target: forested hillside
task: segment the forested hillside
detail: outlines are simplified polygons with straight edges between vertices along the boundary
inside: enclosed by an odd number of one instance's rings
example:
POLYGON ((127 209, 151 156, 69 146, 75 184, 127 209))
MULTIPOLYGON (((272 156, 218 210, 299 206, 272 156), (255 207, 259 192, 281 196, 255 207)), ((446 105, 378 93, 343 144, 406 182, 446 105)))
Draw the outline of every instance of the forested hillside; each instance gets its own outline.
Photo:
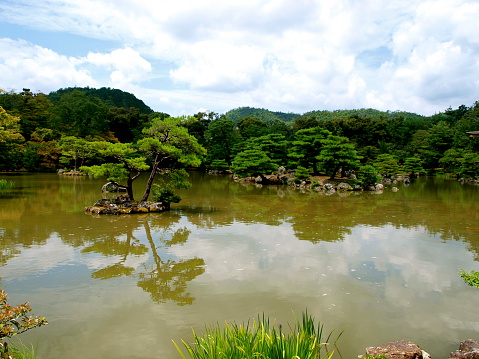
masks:
POLYGON ((241 107, 229 111, 225 113, 225 116, 235 121, 239 120, 246 117, 254 117, 259 119, 265 122, 273 122, 279 120, 286 122, 290 122, 294 120, 300 116, 300 114, 279 112, 276 112, 265 109, 254 108, 250 107, 241 107))
MULTIPOLYGON (((193 114, 175 122, 186 128, 207 151, 202 161, 202 167, 221 170, 228 169, 242 176, 272 172, 281 166, 294 170, 304 178, 322 172, 334 177, 340 172, 353 170, 362 173, 389 175, 401 172, 453 173, 461 176, 474 177, 479 176, 479 139, 470 137, 466 132, 479 131, 479 101, 470 106, 464 105, 427 117, 405 112, 393 112, 368 109, 325 111, 313 111, 303 114, 282 113, 248 107, 234 109, 224 114, 208 113, 193 114)), ((141 150, 140 142, 145 143, 144 129, 150 127, 154 118, 167 119, 169 114, 153 111, 134 95, 115 89, 68 88, 59 90, 47 95, 25 89, 20 93, 0 91, 0 170, 54 171, 63 167, 75 167, 79 164, 92 165, 100 161, 89 145, 99 142, 132 144, 128 158, 132 161, 141 150)))

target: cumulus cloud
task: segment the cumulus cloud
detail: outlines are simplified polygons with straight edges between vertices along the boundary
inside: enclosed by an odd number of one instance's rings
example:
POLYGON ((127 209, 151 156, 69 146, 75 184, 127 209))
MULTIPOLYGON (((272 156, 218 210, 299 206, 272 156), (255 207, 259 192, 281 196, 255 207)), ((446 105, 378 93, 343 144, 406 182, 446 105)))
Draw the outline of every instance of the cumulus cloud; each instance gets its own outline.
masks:
MULTIPOLYGON (((136 93, 149 93, 155 104, 169 105, 175 110, 189 111, 212 104, 211 110, 220 112, 239 106, 257 106, 275 110, 304 112, 317 109, 372 107, 384 110, 407 110, 429 115, 451 106, 470 105, 477 99, 479 70, 479 28, 476 20, 479 16, 479 4, 471 0, 391 1, 385 2, 344 0, 332 2, 313 0, 288 1, 284 0, 233 0, 227 2, 216 0, 162 2, 125 0, 78 1, 68 0, 40 0, 36 2, 5 0, 0 5, 0 15, 7 21, 41 31, 56 31, 95 39, 114 40, 120 48, 80 55, 69 65, 75 68, 66 73, 89 76, 90 86, 100 70, 106 72, 109 85, 127 90, 136 89, 136 93), (151 79, 158 71, 158 62, 167 67, 163 80, 151 85, 151 79), (210 99, 218 99, 217 105, 210 99)), ((41 54, 49 50, 31 46, 41 54)), ((40 58, 31 52, 30 59, 40 58)), ((52 55, 61 59, 61 53, 52 55)))

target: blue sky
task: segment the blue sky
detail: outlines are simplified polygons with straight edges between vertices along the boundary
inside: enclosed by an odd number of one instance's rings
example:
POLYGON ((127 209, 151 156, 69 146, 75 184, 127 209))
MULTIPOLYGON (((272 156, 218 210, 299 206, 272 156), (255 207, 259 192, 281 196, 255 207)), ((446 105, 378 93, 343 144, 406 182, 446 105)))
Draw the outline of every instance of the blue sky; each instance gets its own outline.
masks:
POLYGON ((112 87, 133 93, 155 110, 177 115, 188 115, 207 110, 222 113, 241 106, 259 107, 277 111, 302 113, 313 110, 325 110, 367 108, 408 111, 429 115, 463 104, 469 106, 479 99, 479 0, 398 1, 358 0, 174 0, 34 0, 0 0, 0 89, 19 91, 23 88, 45 93, 69 86, 112 87))

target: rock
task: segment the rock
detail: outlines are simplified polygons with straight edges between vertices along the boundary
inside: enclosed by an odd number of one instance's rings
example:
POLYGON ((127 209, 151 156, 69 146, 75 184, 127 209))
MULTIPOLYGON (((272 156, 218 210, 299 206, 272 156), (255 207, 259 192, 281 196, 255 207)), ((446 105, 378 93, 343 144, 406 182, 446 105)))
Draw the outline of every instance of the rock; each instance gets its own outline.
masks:
POLYGON ((342 182, 340 183, 339 184, 337 188, 340 190, 353 190, 353 189, 348 183, 342 182))
POLYGON ((256 182, 254 183, 262 183, 262 177, 261 176, 257 176, 254 181, 256 182))
POLYGON ((455 351, 450 354, 449 359, 479 359, 479 342, 475 340, 467 340, 460 343, 459 350, 455 351))
POLYGON ((392 191, 394 192, 398 192, 399 190, 400 189, 396 187, 392 187, 392 191))
POLYGON ((330 183, 325 183, 324 185, 324 189, 328 191, 334 190, 334 186, 330 183))
POLYGON ((277 174, 278 172, 278 176, 282 176, 282 175, 286 174, 286 168, 282 166, 281 165, 278 169, 277 174))
POLYGON ((380 183, 378 183, 377 185, 376 183, 375 190, 380 191, 384 189, 384 185, 380 183))
POLYGON ((423 359, 430 358, 430 356, 414 343, 406 341, 398 341, 384 344, 378 347, 370 347, 366 348, 366 354, 371 356, 382 355, 386 356, 389 359, 423 359))

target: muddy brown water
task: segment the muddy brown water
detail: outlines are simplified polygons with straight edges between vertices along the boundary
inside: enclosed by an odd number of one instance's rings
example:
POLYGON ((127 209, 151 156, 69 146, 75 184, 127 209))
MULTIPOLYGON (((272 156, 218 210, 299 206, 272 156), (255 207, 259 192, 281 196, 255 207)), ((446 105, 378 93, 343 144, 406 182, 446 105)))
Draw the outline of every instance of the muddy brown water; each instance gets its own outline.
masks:
MULTIPOLYGON (((406 187, 400 184, 398 193, 388 188, 381 194, 355 192, 344 194, 305 193, 285 187, 244 186, 225 177, 191 173, 193 187, 181 193, 183 200, 168 212, 141 215, 95 216, 85 214, 82 209, 102 197, 100 190, 106 180, 48 174, 24 174, 0 175, 16 184, 13 190, 0 192, 0 287, 8 292, 10 305, 29 301, 35 314, 46 316, 50 324, 21 335, 22 342, 35 344, 42 359, 79 358, 181 358, 171 341, 192 340, 192 329, 200 333, 205 325, 234 321, 241 323, 265 313, 276 324, 292 323, 306 308, 327 330, 344 331, 338 345, 344 358, 352 358, 364 353, 364 348, 398 340, 410 340, 421 346, 435 358, 445 358, 464 339, 479 339, 479 289, 466 285, 458 274, 459 269, 479 271, 479 188, 450 180, 421 179, 406 187)), ((139 179, 135 190, 139 199, 143 179, 139 179)))

